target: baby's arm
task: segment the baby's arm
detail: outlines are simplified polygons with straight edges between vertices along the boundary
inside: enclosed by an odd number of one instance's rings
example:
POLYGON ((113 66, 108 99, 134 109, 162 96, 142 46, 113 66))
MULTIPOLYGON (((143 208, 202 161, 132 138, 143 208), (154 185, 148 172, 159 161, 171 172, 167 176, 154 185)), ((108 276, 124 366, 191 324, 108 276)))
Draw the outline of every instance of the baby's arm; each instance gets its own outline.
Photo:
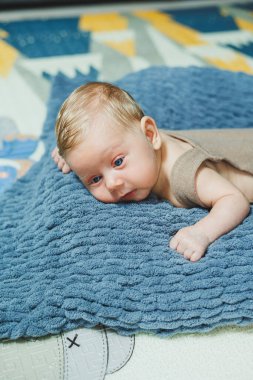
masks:
POLYGON ((248 214, 250 209, 249 201, 246 198, 233 184, 219 174, 219 173, 203 164, 199 170, 196 177, 196 190, 199 198, 206 207, 211 209, 209 214, 194 225, 179 230, 175 236, 170 240, 170 247, 176 250, 186 258, 192 261, 197 261, 203 256, 209 244, 241 223, 248 214))
POLYGON ((51 155, 54 161, 57 165, 59 169, 60 170, 65 174, 69 173, 71 170, 71 169, 64 159, 59 155, 59 152, 57 147, 55 147, 52 152, 51 155))

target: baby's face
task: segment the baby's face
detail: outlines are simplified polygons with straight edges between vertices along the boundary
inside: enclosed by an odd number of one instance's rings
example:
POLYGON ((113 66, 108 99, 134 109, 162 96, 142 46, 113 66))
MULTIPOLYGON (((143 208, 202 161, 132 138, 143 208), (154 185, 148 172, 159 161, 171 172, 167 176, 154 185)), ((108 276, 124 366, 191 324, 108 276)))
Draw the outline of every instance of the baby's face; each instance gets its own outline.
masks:
POLYGON ((107 203, 114 203, 122 201, 139 201, 145 199, 149 194, 156 183, 158 178, 160 164, 157 157, 157 153, 143 131, 137 126, 136 131, 127 131, 122 128, 111 128, 106 121, 98 126, 91 128, 82 142, 67 155, 67 159, 72 169, 78 176, 82 182, 94 197, 100 201, 107 203))

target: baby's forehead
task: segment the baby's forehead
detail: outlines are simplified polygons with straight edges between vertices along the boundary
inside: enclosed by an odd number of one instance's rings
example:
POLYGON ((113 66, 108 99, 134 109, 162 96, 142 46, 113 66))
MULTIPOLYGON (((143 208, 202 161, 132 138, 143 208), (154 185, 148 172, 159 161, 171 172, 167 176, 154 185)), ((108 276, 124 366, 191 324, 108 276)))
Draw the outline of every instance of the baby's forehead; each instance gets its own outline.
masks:
POLYGON ((94 128, 98 126, 102 126, 107 127, 111 130, 114 130, 116 133, 118 130, 122 131, 127 131, 137 129, 140 124, 140 120, 137 119, 129 113, 126 117, 126 112, 120 112, 114 109, 110 109, 103 105, 101 107, 87 111, 88 116, 89 120, 89 124, 90 128, 94 128))
POLYGON ((92 115, 90 119, 90 128, 91 130, 97 128, 107 128, 109 133, 111 131, 117 132, 118 130, 122 130, 126 127, 118 120, 117 115, 112 114, 104 111, 105 110, 101 110, 92 115))

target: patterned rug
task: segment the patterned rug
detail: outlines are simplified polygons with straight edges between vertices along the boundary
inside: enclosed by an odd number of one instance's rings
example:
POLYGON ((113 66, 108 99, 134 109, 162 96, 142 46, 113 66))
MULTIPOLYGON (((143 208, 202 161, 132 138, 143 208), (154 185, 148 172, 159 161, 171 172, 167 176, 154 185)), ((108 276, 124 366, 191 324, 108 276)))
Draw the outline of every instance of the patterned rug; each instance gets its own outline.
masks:
POLYGON ((174 10, 141 10, 125 13, 81 14, 77 17, 65 18, 54 18, 12 21, 0 21, 0 193, 6 189, 29 169, 34 162, 39 160, 44 151, 43 145, 39 138, 46 113, 46 103, 50 88, 50 80, 59 71, 72 78, 77 71, 86 74, 92 65, 99 73, 99 80, 114 81, 126 74, 154 65, 181 66, 212 66, 233 71, 242 71, 253 75, 253 1, 249 3, 174 10))

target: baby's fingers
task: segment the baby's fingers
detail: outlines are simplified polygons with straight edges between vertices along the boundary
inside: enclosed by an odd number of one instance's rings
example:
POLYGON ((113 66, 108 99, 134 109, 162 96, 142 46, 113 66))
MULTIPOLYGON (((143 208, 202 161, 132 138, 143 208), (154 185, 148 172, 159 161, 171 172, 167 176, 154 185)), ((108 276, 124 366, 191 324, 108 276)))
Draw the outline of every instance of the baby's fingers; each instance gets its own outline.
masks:
POLYGON ((171 249, 176 250, 177 247, 179 243, 179 241, 174 235, 170 241, 169 245, 171 249))
POLYGON ((197 251, 196 253, 196 251, 191 255, 190 260, 190 261, 195 262, 201 259, 202 255, 203 257, 204 252, 197 251))
POLYGON ((61 169, 62 173, 67 174, 71 171, 71 169, 64 159, 60 157, 59 158, 57 165, 60 171, 61 169))
POLYGON ((193 250, 188 248, 189 249, 185 249, 185 251, 183 253, 185 259, 190 260, 191 260, 192 256, 193 258, 194 252, 193 250))
POLYGON ((58 169, 62 171, 65 174, 69 173, 71 170, 71 169, 64 159, 59 155, 59 151, 57 147, 55 147, 51 153, 51 156, 54 161, 58 167, 58 169))
POLYGON ((58 165, 56 166, 58 166, 59 170, 62 170, 65 164, 65 160, 59 156, 59 158, 57 162, 55 161, 58 165))
POLYGON ((58 149, 56 146, 51 153, 51 156, 54 160, 55 157, 59 157, 58 149))
POLYGON ((191 244, 187 244, 187 242, 182 240, 182 241, 175 235, 170 241, 169 245, 171 249, 175 250, 183 256, 184 256, 184 258, 193 262, 200 260, 204 253, 204 251, 197 249, 199 250, 197 250, 192 247, 191 248, 191 244))
POLYGON ((51 156, 54 161, 57 165, 59 164, 61 165, 64 161, 60 155, 59 156, 58 149, 56 152, 52 152, 51 156))
POLYGON ((65 163, 67 162, 65 162, 62 168, 62 172, 65 174, 68 174, 71 170, 68 164, 65 163))

